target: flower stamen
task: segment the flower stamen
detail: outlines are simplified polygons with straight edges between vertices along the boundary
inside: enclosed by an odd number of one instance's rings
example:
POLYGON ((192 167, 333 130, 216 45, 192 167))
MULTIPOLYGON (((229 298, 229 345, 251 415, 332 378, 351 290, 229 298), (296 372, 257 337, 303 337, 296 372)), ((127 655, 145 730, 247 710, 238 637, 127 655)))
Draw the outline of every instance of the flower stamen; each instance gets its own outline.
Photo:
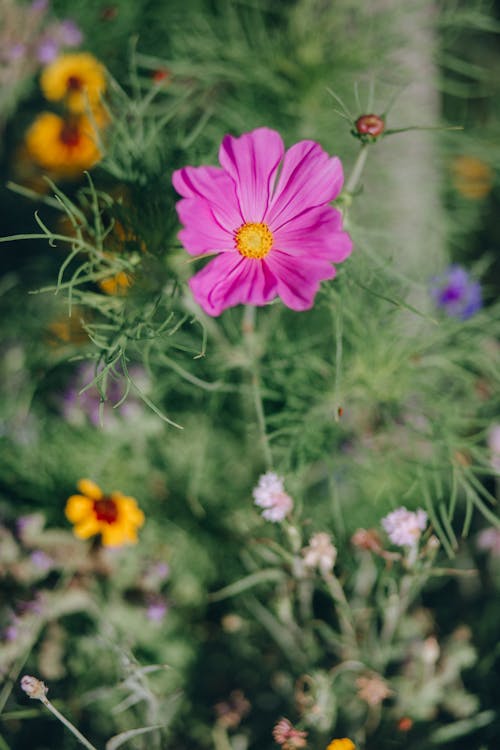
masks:
POLYGON ((237 250, 242 256, 250 258, 261 259, 268 255, 273 245, 273 237, 272 233, 267 225, 263 223, 246 223, 237 229, 234 236, 237 250))

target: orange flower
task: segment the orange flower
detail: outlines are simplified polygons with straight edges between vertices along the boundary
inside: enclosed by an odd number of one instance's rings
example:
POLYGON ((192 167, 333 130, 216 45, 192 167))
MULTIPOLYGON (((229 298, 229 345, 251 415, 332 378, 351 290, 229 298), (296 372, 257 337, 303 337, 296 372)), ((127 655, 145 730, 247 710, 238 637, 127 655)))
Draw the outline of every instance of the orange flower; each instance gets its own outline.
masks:
MULTIPOLYGON (((135 250, 139 249, 143 252, 146 252, 146 247, 144 242, 138 239, 132 230, 125 228, 121 222, 117 220, 107 241, 108 245, 113 251, 107 255, 112 256, 124 250, 135 250)), ((125 295, 132 284, 133 280, 132 276, 123 270, 114 275, 98 282, 100 289, 107 294, 118 296, 125 295)))
POLYGON ((326 750, 356 750, 354 743, 350 739, 346 738, 340 739, 335 739, 330 742, 326 750))
POLYGON ((131 284, 131 278, 126 272, 122 271, 111 277, 102 280, 98 282, 100 289, 105 293, 109 295, 121 296, 127 293, 127 291, 131 284))
POLYGON ((85 116, 74 117, 69 119, 64 119, 54 113, 46 112, 38 116, 26 134, 26 145, 31 158, 44 168, 61 176, 73 177, 95 165, 101 159, 101 154, 96 144, 96 134, 92 124, 85 116))
POLYGON ((105 70, 99 61, 89 53, 81 52, 61 55, 45 68, 41 75, 40 83, 44 96, 51 101, 64 101, 70 111, 76 113, 84 113, 88 107, 93 110, 99 103, 106 86, 105 70))
POLYGON ((65 511, 66 516, 70 522, 74 524, 74 533, 78 538, 85 539, 100 533, 102 544, 106 546, 119 546, 124 544, 137 542, 137 529, 144 524, 144 514, 137 505, 136 500, 117 491, 113 492, 109 495, 104 495, 101 489, 92 481, 88 479, 82 479, 76 484, 81 494, 73 495, 67 500, 65 511))
POLYGON ((456 158, 452 164, 453 180, 456 190, 464 197, 468 199, 475 200, 484 198, 491 190, 493 183, 493 172, 490 166, 479 158, 463 155, 456 158))

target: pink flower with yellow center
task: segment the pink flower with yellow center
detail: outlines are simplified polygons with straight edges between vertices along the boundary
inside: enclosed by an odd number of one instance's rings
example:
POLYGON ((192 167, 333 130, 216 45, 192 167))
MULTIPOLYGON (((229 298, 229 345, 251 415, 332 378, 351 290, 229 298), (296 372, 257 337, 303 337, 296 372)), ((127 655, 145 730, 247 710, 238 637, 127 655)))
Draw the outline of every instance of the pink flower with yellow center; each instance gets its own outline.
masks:
POLYGON ((343 171, 339 157, 330 157, 318 143, 308 140, 297 143, 286 152, 280 134, 267 128, 260 128, 236 138, 228 135, 223 139, 219 152, 220 167, 205 166, 181 168, 173 174, 173 185, 182 198, 176 206, 179 218, 184 227, 178 235, 186 250, 193 255, 217 254, 189 283, 196 300, 207 314, 217 317, 224 309, 240 304, 264 305, 279 296, 288 308, 299 311, 311 308, 321 281, 335 276, 334 264, 346 260, 352 249, 351 238, 342 230, 342 213, 328 204, 339 195, 343 182, 343 171))
POLYGON ((74 533, 78 538, 85 539, 100 533, 103 546, 120 546, 124 544, 137 542, 137 529, 144 524, 144 515, 134 498, 124 495, 120 492, 114 491, 109 495, 105 495, 96 483, 88 479, 82 479, 76 484, 81 494, 73 495, 67 500, 65 511, 66 516, 70 522, 74 524, 74 533))

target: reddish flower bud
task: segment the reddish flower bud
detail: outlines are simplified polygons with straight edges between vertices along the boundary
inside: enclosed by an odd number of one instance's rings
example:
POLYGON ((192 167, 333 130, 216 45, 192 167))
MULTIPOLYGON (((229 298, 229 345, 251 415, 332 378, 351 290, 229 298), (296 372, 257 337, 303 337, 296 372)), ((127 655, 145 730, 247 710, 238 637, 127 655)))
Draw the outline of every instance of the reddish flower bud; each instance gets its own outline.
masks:
POLYGON ((412 728, 413 724, 413 722, 411 718, 405 716, 400 719, 398 723, 398 730, 402 732, 407 732, 412 728))
POLYGON ((158 69, 152 73, 152 80, 156 83, 168 82, 171 76, 170 72, 166 69, 158 69))
POLYGON ((385 129, 385 121, 381 116, 373 114, 367 114, 361 116, 356 120, 355 125, 354 135, 364 140, 374 140, 381 136, 385 129))

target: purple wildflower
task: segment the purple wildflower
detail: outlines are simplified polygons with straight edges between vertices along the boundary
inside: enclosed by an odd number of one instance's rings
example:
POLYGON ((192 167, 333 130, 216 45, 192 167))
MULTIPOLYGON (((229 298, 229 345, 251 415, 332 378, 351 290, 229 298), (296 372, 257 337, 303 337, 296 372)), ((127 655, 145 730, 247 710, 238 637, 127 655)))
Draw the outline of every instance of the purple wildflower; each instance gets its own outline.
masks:
POLYGON ((61 42, 64 46, 73 47, 79 46, 83 40, 83 33, 76 23, 71 19, 64 19, 59 26, 59 35, 61 42))
POLYGON ((34 566, 39 570, 43 572, 50 570, 53 564, 53 559, 42 550, 35 550, 30 554, 30 559, 34 566))
POLYGON ((273 472, 268 472, 260 477, 258 484, 254 489, 252 494, 256 505, 263 508, 262 517, 272 522, 281 522, 290 513, 293 508, 293 500, 284 490, 284 479, 273 472))
POLYGON ((40 13, 44 13, 47 11, 49 4, 48 0, 33 0, 31 4, 31 10, 34 12, 40 13))
POLYGON ((19 60, 25 55, 26 51, 26 45, 20 42, 16 42, 10 46, 7 50, 5 54, 6 59, 12 62, 19 60))
MULTIPOLYGON (((87 386, 95 379, 95 367, 91 362, 82 363, 70 381, 69 386, 63 395, 61 409, 66 420, 76 426, 83 426, 89 423, 96 427, 101 427, 100 414, 100 395, 97 385, 87 386)), ((127 398, 117 409, 113 406, 122 400, 126 386, 124 378, 118 374, 109 376, 103 413, 103 427, 112 428, 120 423, 120 418, 127 419, 135 418, 140 409, 139 401, 131 392, 127 398)), ((142 390, 148 388, 147 377, 143 369, 137 366, 129 368, 129 372, 134 381, 142 390)))
POLYGON ((146 611, 146 615, 149 620, 153 622, 161 622, 164 618, 168 610, 168 604, 164 597, 160 596, 156 596, 149 599, 146 611))
POLYGON ((416 512, 409 511, 404 507, 400 507, 383 518, 381 523, 389 538, 392 543, 399 546, 410 547, 416 546, 420 538, 422 532, 425 528, 427 524, 427 513, 419 508, 416 512))
POLYGON ((459 265, 452 265, 442 274, 432 280, 431 295, 436 305, 445 311, 447 315, 464 320, 474 315, 482 306, 482 298, 481 287, 478 281, 471 278, 467 271, 459 265))
POLYGON ((45 65, 55 60, 59 53, 59 44, 53 37, 46 37, 41 39, 37 47, 36 54, 37 59, 41 64, 45 65))

